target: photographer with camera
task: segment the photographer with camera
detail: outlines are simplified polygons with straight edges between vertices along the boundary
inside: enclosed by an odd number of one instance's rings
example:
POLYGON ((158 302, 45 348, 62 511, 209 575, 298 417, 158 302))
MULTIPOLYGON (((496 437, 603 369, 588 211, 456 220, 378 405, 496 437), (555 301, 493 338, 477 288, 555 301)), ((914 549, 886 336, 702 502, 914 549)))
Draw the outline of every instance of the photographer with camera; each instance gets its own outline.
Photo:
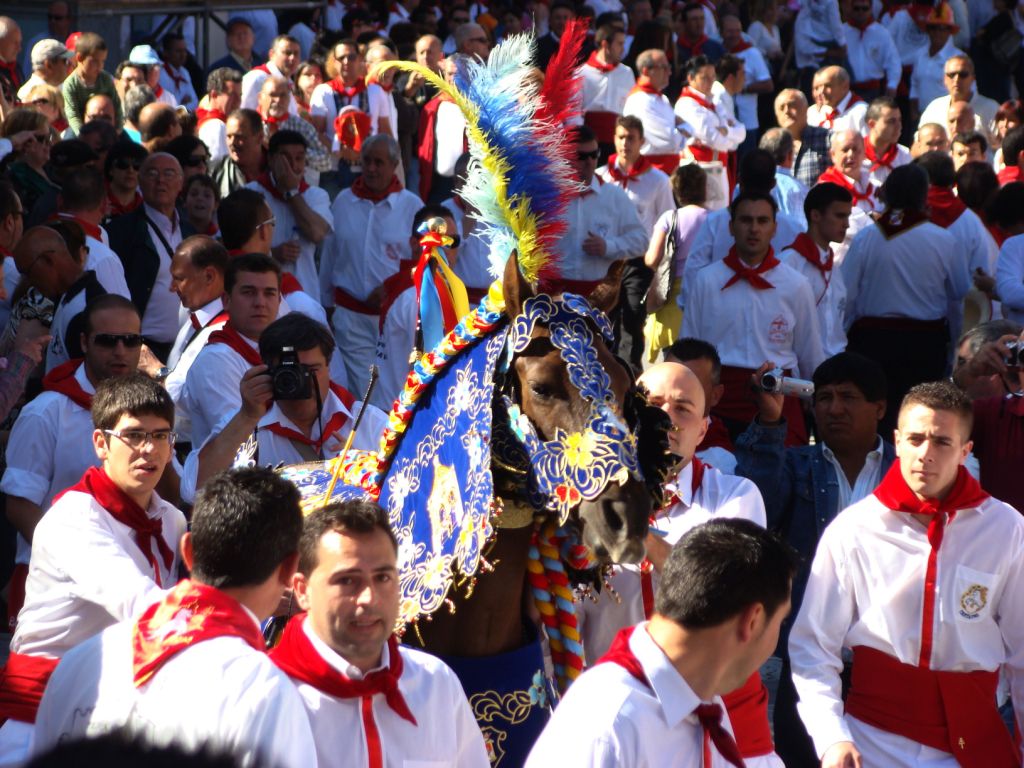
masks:
MULTIPOLYGON (((270 324, 259 337, 259 353, 263 363, 249 369, 242 377, 238 389, 242 405, 236 411, 227 413, 214 428, 210 436, 186 461, 183 494, 199 488, 211 477, 237 463, 267 466, 331 459, 341 452, 362 405, 347 390, 331 381, 328 364, 335 345, 332 333, 324 326, 299 313, 291 313, 270 324), (255 436, 253 449, 239 450, 251 436, 255 436)), ((369 404, 353 440, 352 449, 374 450, 387 421, 386 413, 369 404)))

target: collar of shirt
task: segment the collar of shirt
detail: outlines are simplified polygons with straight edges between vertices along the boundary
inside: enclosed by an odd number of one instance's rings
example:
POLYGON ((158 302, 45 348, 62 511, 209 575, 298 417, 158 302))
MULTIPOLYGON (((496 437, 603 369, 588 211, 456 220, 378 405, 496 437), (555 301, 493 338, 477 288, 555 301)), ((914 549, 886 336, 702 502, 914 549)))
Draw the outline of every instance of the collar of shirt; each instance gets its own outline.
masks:
MULTIPOLYGON (((876 447, 867 453, 866 461, 873 461, 881 459, 883 444, 881 437, 877 437, 876 447)), ((836 466, 839 467, 839 463, 831 449, 824 442, 822 445, 823 455, 836 466)), ((865 467, 868 466, 866 462, 865 467)))
POLYGON ((251 56, 249 60, 243 60, 238 54, 233 51, 229 50, 230 56, 247 72, 254 67, 254 62, 251 56))
POLYGON ((702 702, 647 632, 648 622, 638 624, 636 631, 631 634, 629 644, 631 650, 641 665, 652 690, 659 701, 668 727, 673 728, 688 717, 696 721, 695 710, 702 702))
POLYGON ((201 326, 205 326, 208 322, 218 314, 223 311, 223 302, 221 297, 219 297, 200 308, 195 310, 195 314, 201 326))
POLYGON ((866 455, 864 465, 854 482, 850 483, 842 467, 831 450, 823 442, 822 447, 823 456, 835 468, 837 481, 839 486, 841 508, 851 505, 871 493, 881 480, 880 467, 882 457, 883 445, 881 437, 877 437, 876 447, 866 455), (862 480, 870 480, 864 487, 858 488, 862 484, 862 480))
POLYGON ((792 169, 781 166, 777 166, 776 173, 789 178, 794 178, 792 169))
MULTIPOLYGON (((352 680, 362 680, 366 674, 335 651, 321 639, 317 635, 311 625, 310 619, 307 615, 302 624, 302 628, 313 646, 323 659, 338 672, 352 680)), ((388 646, 386 642, 382 649, 381 664, 367 673, 389 668, 390 662, 388 646)))
MULTIPOLYGON (((665 488, 670 494, 674 494, 675 498, 684 506, 688 509, 693 504, 693 462, 691 460, 679 471, 674 481, 665 484, 665 488)), ((708 422, 710 425, 710 418, 708 422)))
POLYGON ((74 376, 75 379, 82 388, 87 394, 94 395, 96 390, 93 384, 89 380, 86 374, 86 366, 84 362, 78 368, 74 376))
MULTIPOLYGON (((333 391, 328 390, 327 396, 323 399, 321 417, 318 422, 314 422, 310 435, 311 439, 316 440, 320 438, 319 430, 321 425, 327 424, 335 413, 341 412, 351 420, 352 414, 333 391)), ((276 423, 284 427, 302 433, 301 429, 280 410, 279 405, 276 401, 258 423, 258 428, 264 428, 276 423)))
POLYGON ((175 210, 173 219, 168 217, 150 206, 144 202, 144 209, 146 214, 149 218, 160 230, 168 239, 175 234, 178 228, 177 213, 175 210))

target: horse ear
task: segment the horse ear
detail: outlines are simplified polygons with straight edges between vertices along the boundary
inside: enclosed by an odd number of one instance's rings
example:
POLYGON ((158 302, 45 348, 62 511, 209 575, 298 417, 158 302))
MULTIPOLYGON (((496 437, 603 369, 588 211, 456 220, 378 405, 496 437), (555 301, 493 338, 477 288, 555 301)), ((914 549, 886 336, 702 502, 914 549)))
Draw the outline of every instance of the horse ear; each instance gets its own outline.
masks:
POLYGON ((621 280, 625 265, 625 261, 619 260, 612 263, 605 278, 595 287, 588 298, 590 304, 595 308, 600 310, 606 314, 610 313, 618 304, 621 280))
POLYGON ((513 318, 519 315, 523 304, 535 294, 529 283, 521 273, 518 266, 517 252, 513 251, 507 261, 503 278, 503 290, 507 316, 513 318))

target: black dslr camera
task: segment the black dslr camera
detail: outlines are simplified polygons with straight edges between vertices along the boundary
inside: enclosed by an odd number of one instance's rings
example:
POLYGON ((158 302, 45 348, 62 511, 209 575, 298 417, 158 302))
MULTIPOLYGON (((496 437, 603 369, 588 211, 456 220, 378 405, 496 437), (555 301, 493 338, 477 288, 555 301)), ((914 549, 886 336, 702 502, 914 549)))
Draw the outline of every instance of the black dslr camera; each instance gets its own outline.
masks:
POLYGON ((306 367, 299 362, 298 356, 293 347, 283 347, 280 356, 278 365, 268 371, 272 379, 273 397, 274 401, 287 400, 303 400, 312 397, 312 377, 306 367))
POLYGON ((1008 355, 1004 357, 1004 362, 1007 367, 1017 369, 1024 366, 1024 341, 1017 340, 1015 341, 1007 342, 1005 346, 1009 349, 1008 355))

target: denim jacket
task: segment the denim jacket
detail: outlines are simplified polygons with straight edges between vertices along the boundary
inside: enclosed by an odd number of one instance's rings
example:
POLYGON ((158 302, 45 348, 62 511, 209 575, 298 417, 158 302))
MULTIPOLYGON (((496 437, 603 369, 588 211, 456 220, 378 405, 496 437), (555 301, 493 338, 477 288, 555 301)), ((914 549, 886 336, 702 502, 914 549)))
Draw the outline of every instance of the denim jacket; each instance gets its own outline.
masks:
MULTIPOLYGON (((768 528, 779 533, 799 554, 800 561, 792 589, 792 611, 781 628, 779 650, 785 658, 789 631, 798 612, 806 586, 817 544, 825 528, 838 515, 839 487, 835 467, 824 457, 822 444, 785 448, 786 423, 765 427, 755 420, 734 442, 734 451, 737 461, 736 474, 748 478, 757 485, 765 502, 768 528)), ((880 476, 884 476, 895 458, 895 450, 890 443, 883 441, 880 476)))

